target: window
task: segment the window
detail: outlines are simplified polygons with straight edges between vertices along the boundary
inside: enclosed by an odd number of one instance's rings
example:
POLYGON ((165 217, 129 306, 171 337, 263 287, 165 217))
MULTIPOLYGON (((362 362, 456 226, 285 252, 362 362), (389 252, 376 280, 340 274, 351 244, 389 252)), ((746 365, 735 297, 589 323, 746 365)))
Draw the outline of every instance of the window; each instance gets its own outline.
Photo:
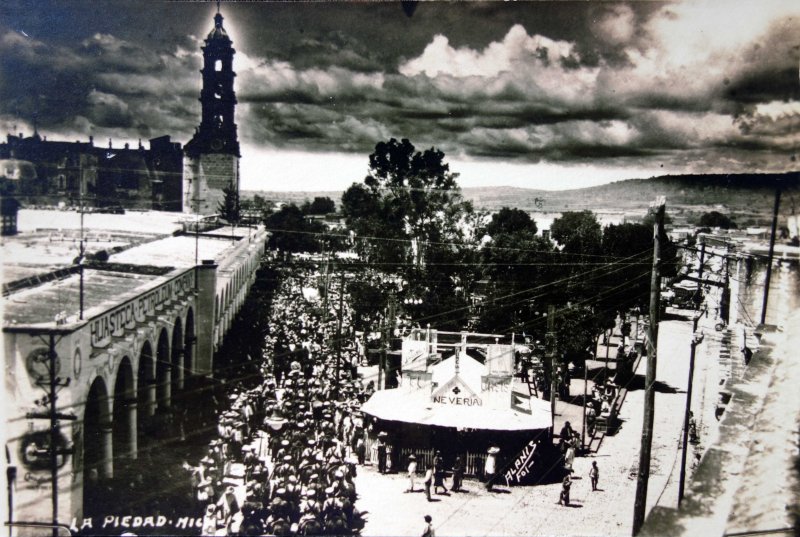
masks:
POLYGON ((222 61, 220 60, 216 60, 214 64, 214 69, 216 72, 220 72, 222 69, 222 61))

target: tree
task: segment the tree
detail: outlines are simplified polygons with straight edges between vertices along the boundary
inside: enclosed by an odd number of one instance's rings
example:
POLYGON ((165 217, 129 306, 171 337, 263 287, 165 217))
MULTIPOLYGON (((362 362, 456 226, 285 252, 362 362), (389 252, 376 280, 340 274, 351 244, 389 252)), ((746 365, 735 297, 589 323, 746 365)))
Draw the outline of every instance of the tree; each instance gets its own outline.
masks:
POLYGON ((466 213, 472 212, 471 204, 463 200, 455 175, 444 160, 444 153, 434 148, 420 152, 406 139, 399 141, 393 138, 386 142, 379 142, 369 158, 369 173, 362 184, 353 184, 342 196, 342 209, 348 226, 359 235, 375 237, 379 232, 382 240, 362 241, 361 248, 369 244, 368 253, 389 261, 399 261, 398 257, 419 267, 424 265, 428 250, 434 243, 457 241, 462 235, 459 225, 466 213))
POLYGON ((336 210, 335 202, 330 197, 315 197, 312 202, 305 202, 301 208, 303 213, 309 215, 322 215, 332 213, 336 210))
POLYGON ((699 226, 705 227, 727 229, 737 229, 737 224, 729 217, 717 211, 712 211, 702 214, 699 220, 699 226))
POLYGON ((599 301, 601 309, 610 312, 623 312, 635 306, 646 307, 649 302, 650 272, 652 264, 653 228, 639 223, 624 223, 617 225, 612 224, 604 228, 602 245, 603 251, 607 257, 608 268, 602 282, 603 287, 606 291, 599 301))
POLYGON ((537 225, 526 211, 505 207, 494 214, 485 228, 488 238, 481 250, 481 256, 484 266, 483 274, 491 281, 478 323, 478 330, 499 332, 531 331, 528 321, 535 316, 533 312, 549 302, 535 291, 543 284, 551 279, 553 275, 549 265, 552 243, 536 235, 537 225))
POLYGON ((324 232, 324 225, 318 222, 311 222, 306 219, 299 208, 294 203, 283 207, 278 211, 266 217, 266 227, 271 233, 267 244, 269 248, 292 252, 318 252, 322 250, 319 238, 324 232))
POLYGON ((562 246, 564 252, 585 255, 598 255, 601 251, 601 227, 595 215, 589 210, 573 212, 564 212, 560 218, 555 219, 550 229, 552 238, 562 246))
POLYGON ((493 214, 491 220, 486 226, 485 232, 493 237, 503 233, 514 233, 523 232, 535 235, 538 230, 536 223, 527 212, 514 208, 502 207, 498 213, 493 214))
MULTIPOLYGON (((375 264, 386 272, 394 272, 408 282, 407 293, 424 301, 416 311, 418 319, 446 311, 462 311, 474 277, 473 267, 465 261, 474 251, 467 237, 466 224, 474 214, 471 204, 463 199, 456 180, 457 174, 451 172, 442 152, 434 148, 419 151, 406 139, 399 141, 393 138, 386 142, 379 142, 369 157, 369 173, 362 183, 355 183, 342 195, 342 211, 348 227, 355 234, 355 249, 365 261, 375 264)), ((439 316, 436 321, 439 327, 447 326, 448 321, 460 327, 463 318, 439 316)))
POLYGON ((240 221, 241 213, 241 209, 238 188, 234 185, 230 185, 223 188, 224 198, 219 204, 217 210, 221 217, 229 223, 235 225, 240 221))

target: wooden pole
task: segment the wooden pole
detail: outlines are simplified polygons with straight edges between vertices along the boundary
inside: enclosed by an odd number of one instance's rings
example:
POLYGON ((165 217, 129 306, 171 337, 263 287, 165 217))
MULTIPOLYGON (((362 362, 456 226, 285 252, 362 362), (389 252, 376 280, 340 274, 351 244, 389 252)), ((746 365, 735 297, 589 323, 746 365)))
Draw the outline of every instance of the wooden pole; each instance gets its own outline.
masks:
POLYGON ((769 289, 771 281, 771 275, 774 252, 778 215, 781 193, 779 184, 776 189, 770 240, 769 250, 766 270, 766 274, 760 323, 765 325, 769 293, 769 289))
POLYGON ((337 398, 338 399, 340 388, 340 373, 342 357, 342 323, 343 307, 344 285, 344 270, 340 267, 339 305, 337 320, 337 349, 336 372, 335 387, 337 398))
POLYGON ((660 287, 661 242, 665 210, 665 201, 664 197, 660 197, 651 205, 650 210, 655 213, 653 266, 651 276, 650 305, 650 321, 648 329, 647 348, 647 364, 645 388, 644 413, 634 510, 632 536, 638 534, 644 522, 646 508, 647 490, 649 481, 651 452, 653 431, 655 394, 654 387, 656 377, 660 287))
POLYGON ((696 347, 700 344, 701 340, 696 333, 699 320, 702 314, 699 312, 695 316, 693 322, 689 369, 683 431, 682 440, 682 448, 678 498, 678 507, 679 509, 684 495, 686 472, 686 464, 688 445, 688 437, 691 408, 691 402, 693 387, 693 379, 695 363, 696 347))
POLYGON ((583 399, 582 422, 581 445, 583 449, 585 446, 585 436, 587 423, 586 418, 586 408, 588 393, 588 359, 584 359, 584 384, 583 399))
POLYGON ((57 389, 59 381, 57 374, 57 358, 55 348, 55 337, 52 331, 49 335, 49 384, 50 422, 50 445, 49 456, 50 456, 52 515, 52 537, 58 537, 59 533, 58 526, 58 469, 59 423, 57 417, 57 389))
POLYGON ((557 345, 555 331, 555 306, 551 305, 548 308, 546 343, 548 359, 550 364, 551 392, 550 390, 551 422, 551 426, 555 435, 554 420, 556 412, 556 394, 558 385, 556 375, 557 345))

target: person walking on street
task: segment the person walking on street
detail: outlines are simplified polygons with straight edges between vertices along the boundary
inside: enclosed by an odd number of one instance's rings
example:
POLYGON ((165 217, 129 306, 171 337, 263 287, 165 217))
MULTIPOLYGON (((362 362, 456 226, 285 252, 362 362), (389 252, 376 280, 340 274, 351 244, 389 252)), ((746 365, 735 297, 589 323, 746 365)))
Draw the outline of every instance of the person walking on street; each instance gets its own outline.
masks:
POLYGON ((434 529, 432 525, 432 517, 429 515, 425 515, 424 518, 426 525, 422 533, 421 537, 435 537, 435 533, 434 529))
POLYGON ((424 481, 425 492, 427 499, 427 501, 432 502, 431 493, 431 488, 433 480, 433 468, 428 468, 425 474, 424 481))
POLYGON ((597 486, 599 478, 599 470, 596 461, 592 461, 592 466, 589 473, 590 478, 592 487, 592 491, 597 491, 597 486))
POLYGON ((415 484, 415 477, 417 469, 417 463, 415 455, 409 455, 409 464, 407 470, 409 482, 408 489, 404 492, 414 492, 415 484))
POLYGON ((571 483, 571 477, 568 473, 564 478, 562 482, 562 489, 560 493, 559 501, 559 505, 564 505, 569 506, 570 493, 571 483))
POLYGON ((564 458, 564 462, 565 466, 568 471, 572 472, 573 468, 574 460, 576 454, 577 442, 579 441, 579 437, 575 436, 567 441, 567 446, 564 458))

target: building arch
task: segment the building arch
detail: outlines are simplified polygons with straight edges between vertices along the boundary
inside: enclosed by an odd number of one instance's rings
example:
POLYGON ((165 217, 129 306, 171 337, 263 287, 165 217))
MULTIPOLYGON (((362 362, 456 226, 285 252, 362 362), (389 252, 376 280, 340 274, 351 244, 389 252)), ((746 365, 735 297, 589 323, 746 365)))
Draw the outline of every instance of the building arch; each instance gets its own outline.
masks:
POLYGON ((171 363, 169 341, 168 333, 166 328, 161 328, 158 336, 156 348, 156 405, 159 412, 165 411, 170 407, 171 401, 171 363))
POLYGON ((171 354, 172 384, 171 390, 174 395, 184 388, 184 378, 185 374, 183 361, 184 347, 183 330, 181 318, 177 316, 174 322, 172 333, 171 346, 172 351, 171 354))
POLYGON ((135 382, 132 363, 128 356, 124 356, 118 367, 114 385, 112 415, 112 432, 113 452, 117 461, 125 459, 129 462, 137 458, 137 403, 135 382))
POLYGON ((194 344, 196 339, 195 332, 195 325, 193 308, 190 307, 186 313, 184 337, 184 364, 183 364, 185 375, 187 379, 193 375, 194 344))
POLYGON ((83 475, 84 510, 91 516, 93 506, 97 506, 103 482, 113 478, 113 453, 111 415, 109 407, 109 396, 105 381, 102 376, 97 376, 93 381, 88 392, 84 410, 83 475))
POLYGON ((148 424, 155 411, 155 391, 154 360, 152 346, 149 341, 145 341, 140 352, 137 377, 137 407, 140 411, 139 427, 140 431, 148 424))

